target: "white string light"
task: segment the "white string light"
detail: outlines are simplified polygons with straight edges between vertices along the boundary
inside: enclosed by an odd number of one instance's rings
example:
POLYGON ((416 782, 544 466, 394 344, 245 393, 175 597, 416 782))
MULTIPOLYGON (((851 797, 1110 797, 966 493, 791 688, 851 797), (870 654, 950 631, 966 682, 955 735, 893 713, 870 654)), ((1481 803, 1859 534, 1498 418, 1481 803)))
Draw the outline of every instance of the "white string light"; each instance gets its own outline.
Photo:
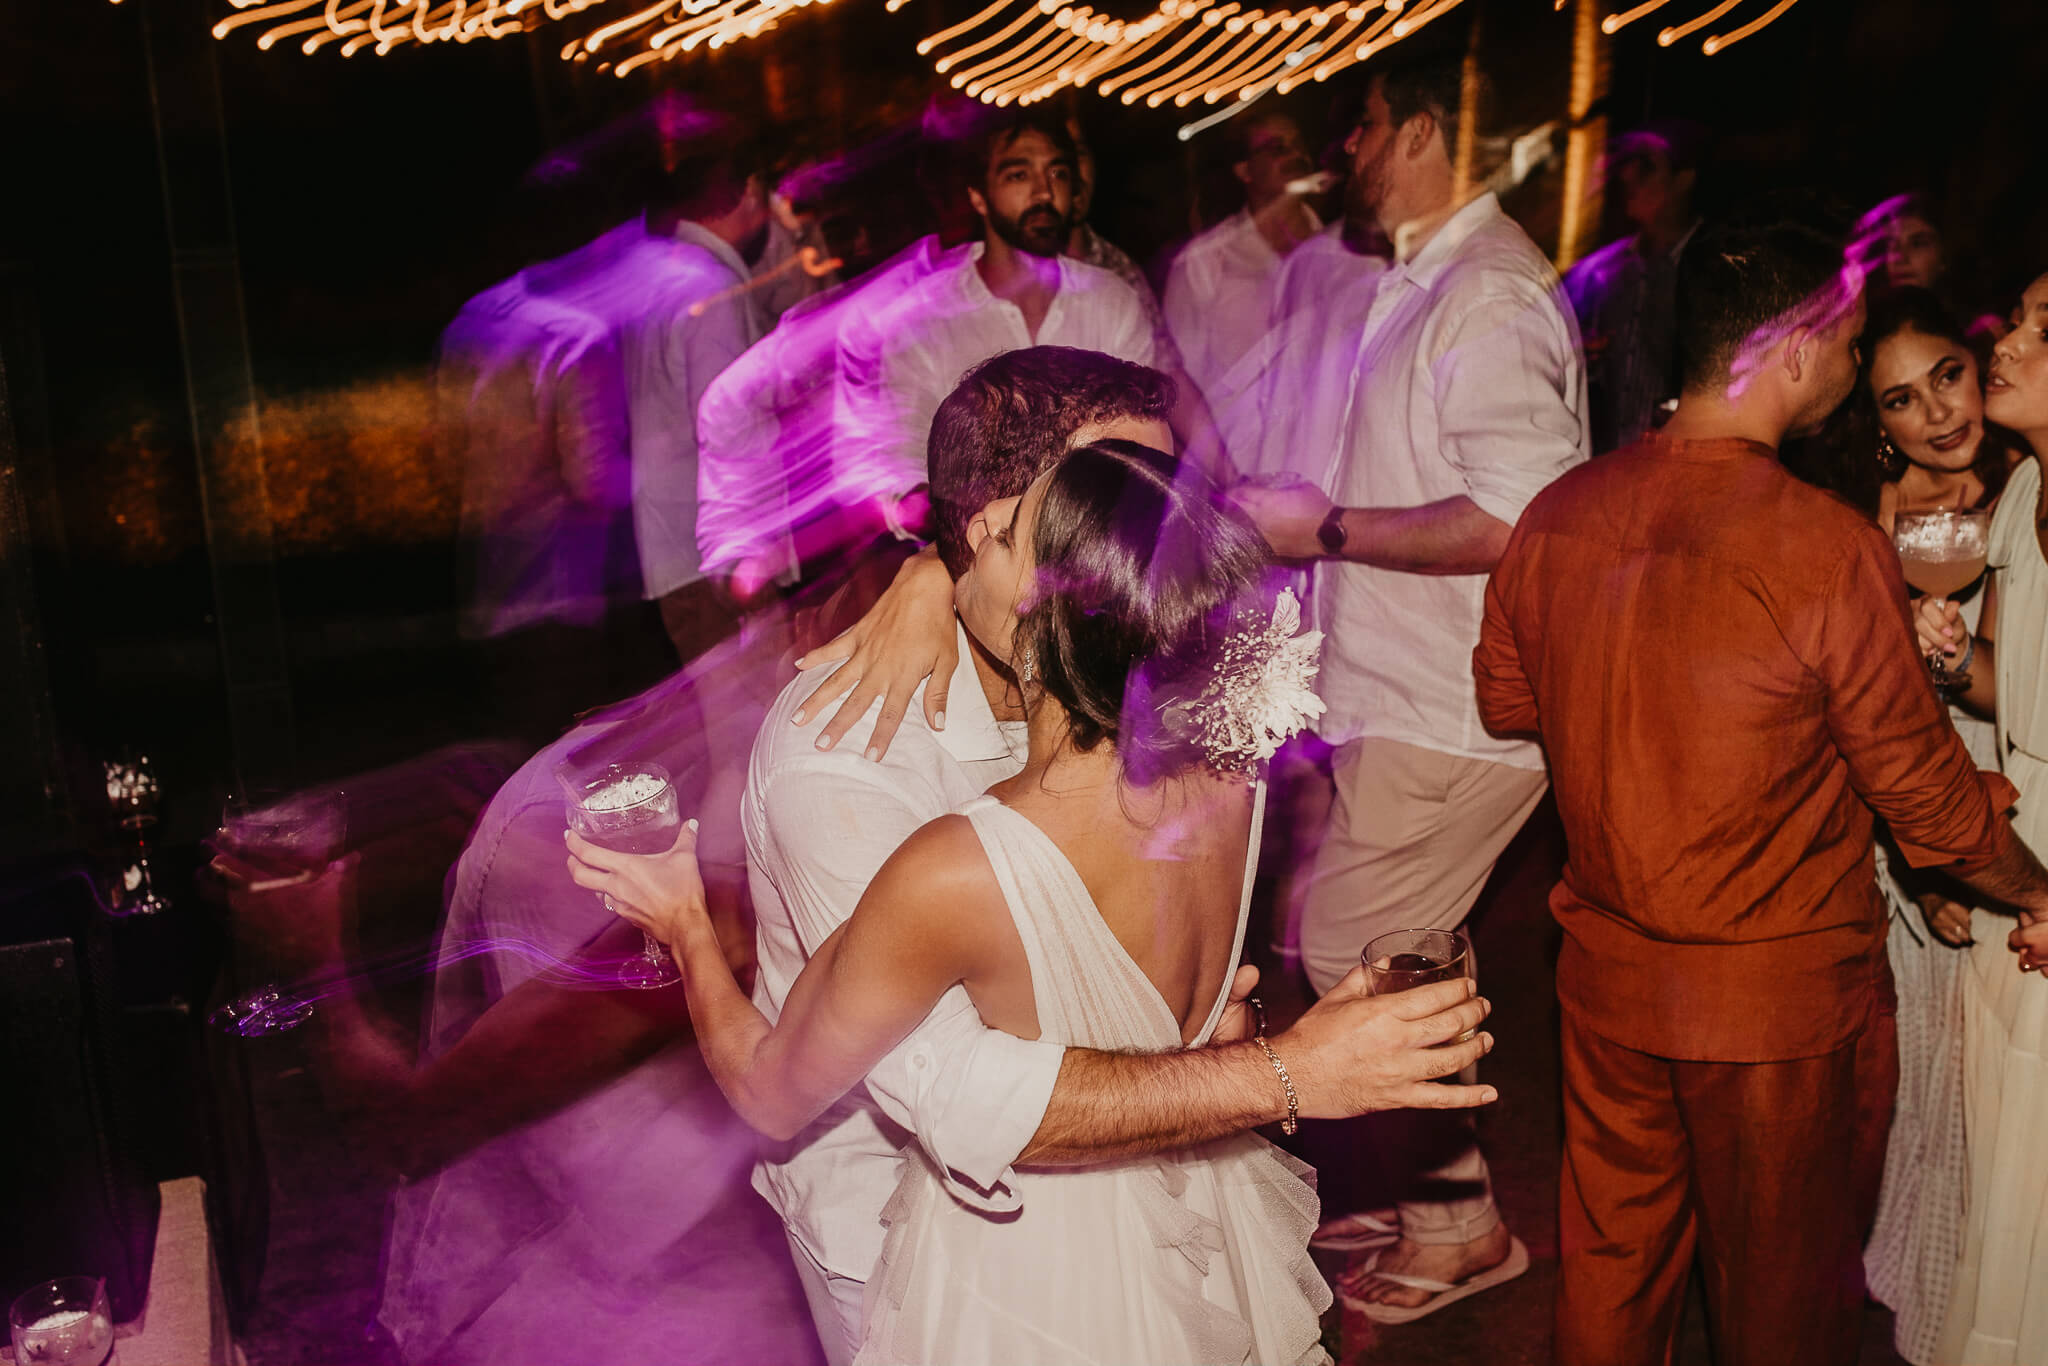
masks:
MULTIPOLYGON (((1069 87, 1152 107, 1244 102, 1325 80, 1402 41, 1460 6, 1464 0, 1348 0, 1297 10, 1244 10, 1237 0, 1163 0, 1145 17, 1129 22, 1059 0, 995 0, 976 13, 919 41, 915 47, 954 88, 991 104, 1034 103, 1069 87)), ((293 39, 309 55, 334 44, 345 57, 370 48, 383 56, 403 46, 505 38, 595 10, 614 17, 558 48, 563 61, 588 62, 623 78, 639 67, 694 51, 718 49, 773 30, 788 12, 827 0, 384 0, 226 0, 233 11, 211 27, 219 40, 252 28, 259 50, 293 39)), ((1700 51, 1713 55, 1767 28, 1798 1, 1777 0, 1753 18, 1705 38, 1700 51)), ((1668 47, 1760 0, 1723 0, 1658 33, 1658 45, 1668 47)), ((1599 21, 1607 36, 1672 4, 1674 0, 1641 0, 1599 21)), ((1236 105, 1185 127, 1199 130, 1240 112, 1236 105)), ((911 0, 883 0, 885 12, 896 13, 911 0)))

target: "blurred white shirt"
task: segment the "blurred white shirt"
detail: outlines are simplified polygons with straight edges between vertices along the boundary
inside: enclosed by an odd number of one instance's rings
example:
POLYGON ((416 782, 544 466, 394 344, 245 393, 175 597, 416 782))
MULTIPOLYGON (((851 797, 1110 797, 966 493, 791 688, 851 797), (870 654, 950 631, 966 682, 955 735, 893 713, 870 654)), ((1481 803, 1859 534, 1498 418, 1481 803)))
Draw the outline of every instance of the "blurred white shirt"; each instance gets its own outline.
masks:
MULTIPOLYGON (((742 810, 759 950, 754 1002, 772 1021, 809 957, 852 913, 874 875, 911 833, 1023 769, 1024 724, 1000 725, 987 704, 963 630, 945 731, 930 730, 918 697, 882 761, 867 760, 851 736, 832 752, 818 752, 814 742, 833 708, 796 727, 789 718, 821 681, 815 670, 793 680, 770 711, 754 748, 742 810)), ((880 1213, 896 1189, 904 1146, 915 1140, 930 1154, 956 1200, 996 1214, 1021 1207, 1009 1186, 1011 1165, 1037 1132, 1065 1053, 1060 1044, 1020 1039, 985 1026, 963 986, 948 990, 919 1027, 806 1131, 756 1166, 755 1185, 818 1263, 830 1272, 866 1282, 879 1259, 885 1230, 880 1213)))
POLYGON ((1136 291, 1114 274, 1064 256, 1057 258, 1060 284, 1034 341, 1019 307, 990 293, 977 268, 986 247, 977 242, 963 256, 923 278, 885 308, 851 310, 840 333, 834 436, 877 483, 869 492, 901 494, 927 481, 926 445, 935 410, 969 369, 992 356, 1036 345, 1061 345, 1097 351, 1138 364, 1153 365, 1157 355, 1152 329, 1136 291))
POLYGON ((1167 322, 1188 372, 1206 396, 1215 390, 1226 374, 1267 333, 1275 284, 1285 259, 1265 238, 1247 207, 1216 224, 1187 243, 1174 260, 1168 276, 1163 303, 1167 322))
POLYGON ((465 552, 461 628, 467 638, 490 638, 545 622, 588 627, 602 620, 607 603, 606 558, 609 525, 627 505, 628 438, 623 374, 616 345, 602 319, 576 305, 532 291, 525 271, 469 300, 441 338, 436 375, 437 439, 445 459, 462 470, 461 527, 465 552))
MULTIPOLYGON (((1574 321, 1551 265, 1488 192, 1456 212, 1410 259, 1342 292, 1336 307, 1298 316, 1274 362, 1255 413, 1270 421, 1265 451, 1248 468, 1304 476, 1346 507, 1411 508, 1461 496, 1511 526, 1534 495, 1589 454, 1585 372, 1574 321)), ((1479 718, 1471 663, 1483 613, 1484 575, 1422 575, 1324 559, 1315 568, 1316 616, 1326 638, 1318 688, 1329 707, 1317 730, 1334 744, 1369 736, 1534 771, 1544 766, 1537 744, 1489 736, 1479 718)))
POLYGON ((946 250, 930 235, 857 278, 793 305, 768 335, 720 374, 705 391, 698 410, 698 546, 705 571, 719 572, 750 556, 772 559, 793 572, 797 554, 790 532, 836 507, 857 503, 871 495, 877 480, 863 467, 848 462, 853 451, 832 439, 840 328, 850 311, 883 309, 919 279, 965 255, 966 246, 946 250))

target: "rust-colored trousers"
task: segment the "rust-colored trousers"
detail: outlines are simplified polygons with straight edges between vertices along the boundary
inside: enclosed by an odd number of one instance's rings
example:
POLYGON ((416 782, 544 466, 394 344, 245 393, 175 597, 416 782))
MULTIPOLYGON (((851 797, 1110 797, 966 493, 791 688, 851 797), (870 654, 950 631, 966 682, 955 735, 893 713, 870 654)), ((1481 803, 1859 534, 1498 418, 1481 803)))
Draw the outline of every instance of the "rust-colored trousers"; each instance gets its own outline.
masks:
POLYGON ((1668 1366, 1672 1359, 1690 1271, 1696 1255, 1702 1267, 1710 1333, 1718 1366, 1855 1366, 1865 1292, 1860 1246, 1874 1213, 1898 1071, 1894 1012, 1886 1002, 1857 1037, 1831 1054, 1787 1062, 1719 1063, 1665 1059, 1626 1048, 1586 1028, 1569 1009, 1561 1013, 1565 1134, 1560 1196, 1561 1270, 1556 1315, 1556 1360, 1560 1366, 1668 1366))

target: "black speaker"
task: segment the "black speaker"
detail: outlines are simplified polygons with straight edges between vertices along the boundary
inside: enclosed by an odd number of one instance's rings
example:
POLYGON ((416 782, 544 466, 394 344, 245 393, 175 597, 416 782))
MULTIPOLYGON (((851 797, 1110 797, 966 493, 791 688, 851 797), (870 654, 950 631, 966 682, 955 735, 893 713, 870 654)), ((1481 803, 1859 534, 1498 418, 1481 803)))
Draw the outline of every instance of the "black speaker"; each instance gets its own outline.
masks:
POLYGON ((115 1319, 130 1320, 140 1312, 147 1294, 160 1199, 139 1155, 113 970, 112 927, 81 867, 44 868, 0 887, 0 1104, 0 1231, 0 1302, 49 1277, 83 1274, 104 1277, 115 1319))

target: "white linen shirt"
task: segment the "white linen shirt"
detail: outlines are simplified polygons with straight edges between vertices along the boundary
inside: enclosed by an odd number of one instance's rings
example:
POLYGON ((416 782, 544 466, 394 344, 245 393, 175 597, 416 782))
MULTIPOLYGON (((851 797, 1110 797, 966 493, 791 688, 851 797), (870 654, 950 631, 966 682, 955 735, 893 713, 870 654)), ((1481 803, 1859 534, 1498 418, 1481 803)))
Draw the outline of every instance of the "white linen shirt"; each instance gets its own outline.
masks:
MULTIPOLYGON (((1324 361, 1349 359, 1348 382, 1313 396, 1337 411, 1324 469, 1303 471, 1342 506, 1397 509, 1422 506, 1461 495, 1511 527, 1537 492, 1589 455, 1585 373, 1575 323, 1551 266, 1528 237, 1486 192, 1451 216, 1414 256, 1380 274, 1363 319, 1332 317, 1324 361)), ((1316 565, 1317 617, 1326 637, 1318 687, 1329 707, 1317 730, 1333 744, 1367 736, 1530 770, 1545 766, 1535 742, 1491 737, 1479 718, 1471 661, 1480 633, 1486 576, 1413 574, 1334 559, 1316 565)))
MULTIPOLYGON (((836 750, 819 753, 814 742, 833 708, 796 727, 789 718, 820 682, 815 671, 796 678, 771 708, 753 751, 741 813, 757 927, 756 1005, 773 1021, 809 956, 849 917, 880 867, 913 832, 1023 769, 1023 725, 999 726, 990 710, 962 631, 946 730, 933 732, 917 698, 882 761, 868 760, 850 737, 836 750)), ((930 1154, 956 1200, 997 1214, 1019 1208, 1009 1169, 1042 1122, 1065 1051, 1059 1044, 1021 1039, 985 1026, 963 986, 949 989, 923 1022, 857 1086, 790 1143, 771 1150, 755 1169, 754 1185, 819 1264, 833 1273, 865 1282, 879 1259, 885 1230, 880 1214, 896 1188, 905 1144, 916 1140, 930 1154)))
POLYGON ((1153 332, 1139 295, 1115 274, 1063 256, 1058 258, 1059 285, 1034 340, 1017 305, 990 293, 977 268, 986 246, 977 242, 962 257, 917 282, 894 302, 878 310, 852 309, 839 335, 839 368, 835 406, 835 439, 851 447, 847 462, 875 471, 876 493, 904 493, 927 481, 926 445, 935 410, 971 367, 996 355, 1037 345, 1061 345, 1096 351, 1139 364, 1154 365, 1156 350, 1153 332))
POLYGON ((694 222, 683 220, 673 241, 650 239, 652 267, 641 277, 648 305, 622 329, 621 351, 632 418, 632 473, 634 524, 645 596, 653 600, 702 578, 696 532, 698 497, 697 411, 710 382, 759 338, 762 329, 747 287, 750 276, 744 261, 729 244, 694 222))
POLYGON ((1166 321, 1189 374, 1206 396, 1214 392, 1225 375, 1267 333, 1274 286, 1285 260, 1258 229, 1250 209, 1243 209, 1196 236, 1178 253, 1169 272, 1163 300, 1166 321))

